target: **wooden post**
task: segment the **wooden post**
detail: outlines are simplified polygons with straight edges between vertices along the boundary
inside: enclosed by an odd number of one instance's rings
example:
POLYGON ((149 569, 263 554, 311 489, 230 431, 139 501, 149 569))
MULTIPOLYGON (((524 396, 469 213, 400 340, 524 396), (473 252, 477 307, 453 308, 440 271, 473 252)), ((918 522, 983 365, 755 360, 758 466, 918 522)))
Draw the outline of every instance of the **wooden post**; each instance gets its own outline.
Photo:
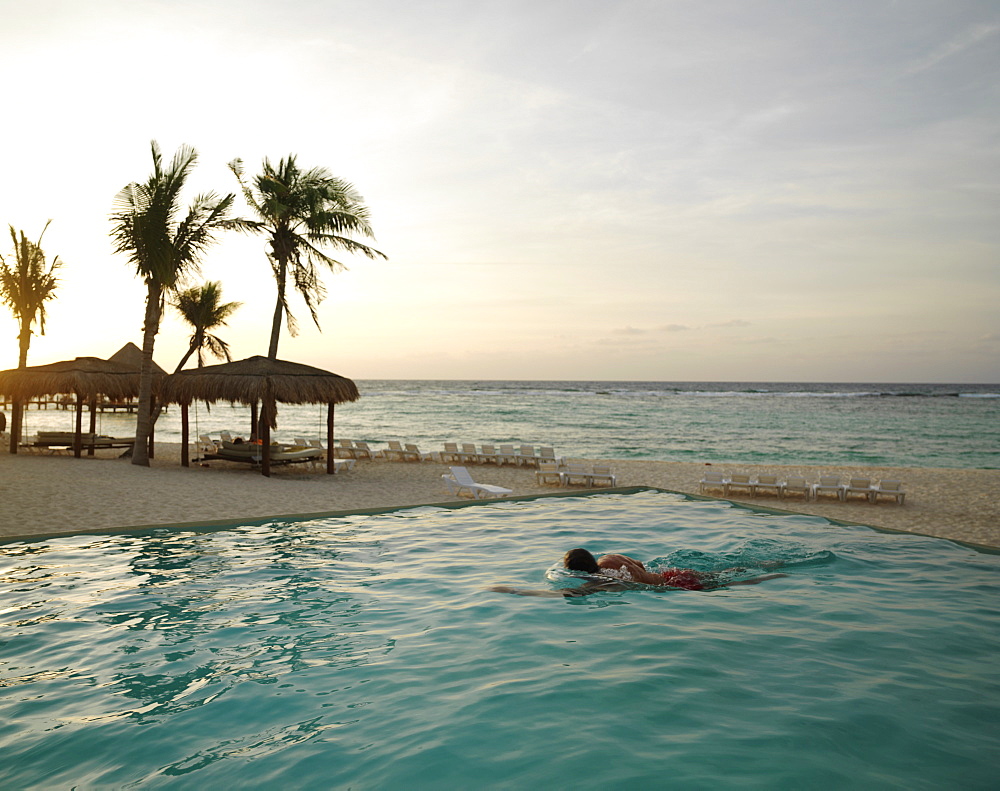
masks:
POLYGON ((259 418, 256 398, 251 405, 251 417, 250 440, 252 442, 257 440, 259 432, 259 418))
POLYGON ((328 405, 327 430, 326 447, 327 445, 327 474, 335 474, 334 447, 334 412, 335 404, 331 401, 328 405))
POLYGON ((262 448, 262 474, 266 477, 270 477, 271 471, 270 466, 270 429, 275 407, 270 380, 265 377, 261 407, 261 430, 263 443, 262 448))
POLYGON ((22 413, 22 403, 14 397, 11 402, 10 441, 9 452, 16 455, 18 452, 18 447, 21 433, 22 413))
POLYGON ((82 427, 82 394, 78 392, 76 395, 76 417, 75 426, 74 449, 74 456, 80 459, 82 448, 81 439, 82 427))
POLYGON ((181 408, 182 444, 181 451, 181 465, 185 467, 190 467, 189 458, 189 424, 188 403, 182 403, 181 408))
MULTIPOLYGON (((95 394, 89 403, 90 416, 89 425, 89 433, 96 436, 96 410, 97 398, 95 394)), ((88 449, 87 454, 89 456, 94 456, 95 452, 95 448, 92 444, 88 449)))

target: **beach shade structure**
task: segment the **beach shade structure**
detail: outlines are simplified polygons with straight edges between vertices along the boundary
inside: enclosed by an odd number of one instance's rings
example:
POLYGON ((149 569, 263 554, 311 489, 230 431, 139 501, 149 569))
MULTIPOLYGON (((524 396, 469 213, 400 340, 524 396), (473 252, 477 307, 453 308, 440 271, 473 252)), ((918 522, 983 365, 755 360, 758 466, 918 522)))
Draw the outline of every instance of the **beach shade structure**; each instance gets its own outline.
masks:
POLYGON ((254 416, 259 403, 262 450, 261 466, 263 475, 270 476, 270 430, 276 427, 276 404, 326 404, 328 408, 327 421, 327 473, 334 474, 334 406, 339 403, 356 401, 360 396, 354 381, 328 371, 297 363, 255 356, 243 360, 181 371, 164 378, 159 392, 162 403, 178 403, 181 407, 182 437, 182 464, 188 467, 188 408, 194 401, 239 403, 251 407, 254 416))
MULTIPOLYGON (((90 433, 94 434, 98 396, 103 396, 111 400, 123 401, 137 397, 139 388, 139 369, 129 364, 93 357, 78 357, 74 359, 43 365, 0 371, 0 394, 7 396, 15 403, 23 403, 33 398, 60 395, 75 395, 76 406, 74 455, 80 457, 82 447, 82 407, 85 402, 89 403, 91 412, 90 433)), ((16 454, 20 437, 20 421, 13 421, 11 427, 10 452, 16 454)), ((87 451, 93 454, 93 447, 87 451)))

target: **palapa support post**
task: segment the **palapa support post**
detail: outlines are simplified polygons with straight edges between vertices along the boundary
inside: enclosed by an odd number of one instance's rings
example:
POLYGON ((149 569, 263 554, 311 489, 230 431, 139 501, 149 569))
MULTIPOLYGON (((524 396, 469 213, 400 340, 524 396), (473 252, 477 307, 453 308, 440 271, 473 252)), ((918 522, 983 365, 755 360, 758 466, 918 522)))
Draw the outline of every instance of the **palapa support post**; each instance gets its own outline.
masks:
POLYGON ((250 441, 252 442, 257 440, 259 433, 259 416, 256 398, 251 405, 251 416, 250 441))
POLYGON ((334 427, 334 401, 328 404, 327 429, 326 445, 327 449, 327 474, 335 474, 334 427))
POLYGON ((18 452, 19 441, 21 435, 22 411, 21 402, 15 398, 11 403, 10 441, 9 446, 9 453, 16 455, 18 452))
MULTIPOLYGON (((89 428, 89 432, 92 436, 96 436, 96 410, 97 400, 96 395, 91 398, 88 406, 90 411, 89 428)), ((87 455, 90 456, 95 456, 95 449, 93 444, 88 448, 87 455)))
POLYGON ((181 404, 181 424, 182 432, 181 463, 183 467, 190 467, 189 458, 189 422, 188 403, 181 404))
POLYGON ((266 477, 270 477, 271 471, 271 454, 270 433, 271 425, 274 420, 276 406, 273 395, 273 388, 269 377, 265 376, 263 380, 261 411, 262 438, 263 442, 262 449, 262 474, 266 477))
POLYGON ((82 454, 82 440, 81 436, 82 430, 82 399, 81 395, 78 391, 76 394, 76 415, 75 426, 74 449, 74 457, 80 458, 82 454))

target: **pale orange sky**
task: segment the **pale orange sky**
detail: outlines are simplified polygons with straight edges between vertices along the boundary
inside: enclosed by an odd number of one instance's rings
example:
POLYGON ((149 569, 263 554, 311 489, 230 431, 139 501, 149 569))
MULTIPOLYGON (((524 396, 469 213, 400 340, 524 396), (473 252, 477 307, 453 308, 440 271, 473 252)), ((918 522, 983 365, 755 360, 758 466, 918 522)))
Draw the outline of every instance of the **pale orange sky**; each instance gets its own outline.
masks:
MULTIPOLYGON (((57 301, 50 303, 46 336, 33 338, 29 365, 85 354, 109 356, 128 340, 140 344, 144 291, 123 257, 112 255, 108 219, 115 193, 150 172, 149 141, 156 138, 168 157, 183 142, 201 152, 187 201, 199 190, 236 191, 226 162, 242 156, 249 171, 291 152, 356 184, 371 208, 377 246, 390 261, 347 260, 351 271, 325 277, 330 296, 320 309, 320 334, 299 302, 300 337, 283 336, 278 356, 320 366, 354 378, 414 378, 1000 382, 1000 300, 997 159, 1000 12, 995 3, 779 2, 367 2, 205 2, 193 5, 135 0, 44 0, 5 9, 0 54, 6 92, 0 221, 35 236, 51 217, 43 248, 65 262, 57 301)), ((262 239, 227 234, 208 255, 203 278, 222 280, 226 298, 246 303, 222 334, 238 358, 265 353, 275 293, 262 239)), ((187 345, 183 326, 169 317, 157 338, 156 360, 171 370, 187 345)), ((0 313, 0 369, 17 363, 16 323, 0 313)))

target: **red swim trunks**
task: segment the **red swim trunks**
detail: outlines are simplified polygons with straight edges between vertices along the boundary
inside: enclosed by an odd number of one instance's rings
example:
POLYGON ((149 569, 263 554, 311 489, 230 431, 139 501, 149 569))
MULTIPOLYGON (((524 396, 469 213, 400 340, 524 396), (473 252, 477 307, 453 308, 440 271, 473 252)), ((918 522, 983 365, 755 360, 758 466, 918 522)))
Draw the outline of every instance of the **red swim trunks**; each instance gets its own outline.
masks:
POLYGON ((694 571, 687 569, 666 569, 660 573, 667 584, 673 587, 689 590, 704 590, 704 586, 699 575, 694 571))

